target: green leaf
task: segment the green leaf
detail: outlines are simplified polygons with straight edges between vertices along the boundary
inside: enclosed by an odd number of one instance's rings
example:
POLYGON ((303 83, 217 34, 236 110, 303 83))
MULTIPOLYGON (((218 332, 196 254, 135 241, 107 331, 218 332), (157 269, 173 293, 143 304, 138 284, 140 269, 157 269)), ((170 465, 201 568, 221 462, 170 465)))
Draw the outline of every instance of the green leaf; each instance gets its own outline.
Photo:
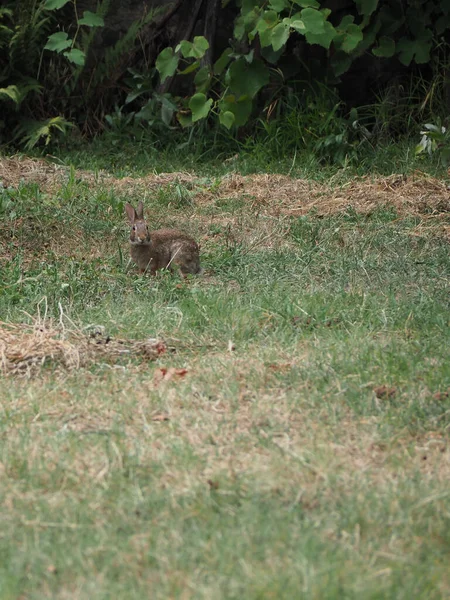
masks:
POLYGON ((210 70, 208 66, 203 66, 197 73, 194 79, 194 83, 197 91, 205 91, 208 89, 211 79, 211 75, 210 70))
POLYGON ((341 46, 341 49, 345 52, 350 53, 355 50, 358 45, 363 39, 363 33, 358 25, 354 24, 349 24, 341 46))
POLYGON ((262 48, 273 45, 272 44, 272 35, 273 29, 269 28, 264 31, 259 32, 259 36, 260 42, 262 48))
POLYGON ((73 48, 72 49, 63 53, 66 58, 71 62, 79 66, 83 66, 85 63, 85 53, 79 49, 73 48))
POLYGON ((43 137, 46 145, 48 145, 53 139, 54 129, 65 134, 68 128, 73 127, 73 125, 62 117, 58 116, 43 121, 23 120, 17 129, 17 137, 20 137, 23 144, 26 150, 31 150, 43 137))
POLYGON ((167 126, 170 126, 173 116, 176 107, 169 105, 165 103, 161 103, 161 119, 163 123, 167 126))
POLYGON ((279 13, 283 11, 285 9, 289 7, 289 3, 285 0, 270 0, 269 4, 272 9, 279 13))
POLYGON ((324 32, 321 34, 314 34, 308 31, 305 32, 306 39, 309 44, 317 44, 327 49, 329 48, 331 43, 336 35, 336 30, 330 22, 326 21, 324 23, 324 32))
POLYGON ((91 27, 95 27, 104 26, 104 20, 101 16, 90 11, 84 11, 82 18, 78 20, 78 25, 85 25, 91 27))
POLYGON ((209 48, 210 46, 208 40, 203 36, 195 36, 193 42, 193 47, 194 51, 198 53, 203 53, 200 55, 196 55, 195 58, 199 58, 203 57, 205 53, 209 48))
POLYGON ((179 71, 178 73, 181 75, 184 75, 189 74, 193 72, 200 66, 200 62, 199 61, 195 61, 189 65, 184 69, 179 71))
POLYGON ((277 51, 283 47, 286 43, 289 37, 290 28, 288 23, 280 23, 273 28, 272 33, 271 39, 273 50, 277 51))
POLYGON ((182 40, 176 47, 175 52, 180 51, 184 58, 193 58, 198 59, 202 58, 209 47, 208 41, 202 36, 196 36, 192 42, 186 40, 182 40))
POLYGON ((255 7, 250 11, 243 15, 243 20, 245 31, 250 32, 255 31, 258 22, 260 18, 261 12, 261 7, 255 7))
POLYGON ((179 61, 179 57, 174 54, 172 47, 167 47, 161 51, 156 60, 155 65, 160 75, 161 79, 162 84, 167 78, 172 76, 176 71, 179 61))
POLYGON ((235 21, 234 29, 233 34, 234 38, 238 41, 241 41, 246 31, 244 18, 241 14, 235 21))
POLYGON ((15 85, 10 85, 5 88, 0 88, 0 97, 4 97, 8 98, 13 101, 16 105, 19 105, 21 100, 21 95, 17 86, 15 85))
POLYGON ((262 47, 261 50, 261 55, 265 60, 266 61, 272 64, 276 64, 280 58, 283 54, 285 48, 281 48, 279 51, 275 52, 272 47, 273 46, 269 46, 267 47, 262 47))
POLYGON ((46 0, 43 7, 46 10, 57 10, 61 8, 71 0, 46 0))
POLYGON ((68 38, 68 34, 65 32, 58 32, 51 35, 48 39, 44 49, 46 49, 60 53, 61 52, 72 45, 72 39, 68 38))
POLYGON ((306 27, 304 23, 301 19, 296 19, 291 21, 291 27, 298 32, 304 35, 306 31, 306 27))
POLYGON ((260 33, 267 30, 267 29, 275 26, 278 21, 278 15, 275 11, 271 10, 267 10, 263 12, 261 17, 258 21, 256 25, 256 30, 260 33))
POLYGON ((199 120, 207 117, 210 111, 213 102, 212 98, 208 99, 204 93, 197 93, 192 96, 189 102, 189 107, 192 112, 192 121, 195 122, 199 120))
POLYGON ((230 112, 234 115, 234 124, 239 127, 243 125, 247 122, 252 110, 252 101, 248 97, 244 97, 237 100, 234 95, 228 95, 219 102, 220 114, 230 112))
POLYGON ((385 36, 381 36, 378 41, 378 47, 372 49, 373 54, 378 57, 388 58, 393 56, 395 52, 395 43, 393 39, 389 37, 385 36))
POLYGON ((220 123, 226 127, 229 130, 235 122, 235 117, 234 113, 228 110, 219 113, 219 119, 220 123))
POLYGON ((191 51, 192 49, 192 42, 191 42, 187 40, 181 40, 175 48, 175 52, 178 53, 180 50, 182 55, 186 58, 191 51))
POLYGON ((0 88, 0 97, 4 96, 3 97, 11 99, 16 105, 18 108, 22 102, 25 98, 30 92, 38 92, 43 88, 35 80, 29 79, 29 83, 22 84, 19 86, 14 85, 10 85, 4 88, 0 88))
POLYGON ((293 3, 303 8, 307 8, 309 7, 316 8, 320 8, 320 3, 315 0, 293 0, 293 3))
POLYGON ((354 23, 354 16, 350 15, 346 15, 342 18, 341 22, 337 28, 338 33, 339 32, 346 32, 349 25, 354 23))
POLYGON ((301 11, 300 15, 308 33, 318 35, 322 35, 325 31, 325 15, 318 10, 311 8, 306 8, 301 11))
POLYGON ((182 127, 186 128, 187 127, 191 127, 193 124, 192 114, 188 113, 184 111, 179 111, 176 116, 177 120, 178 120, 182 127))
POLYGON ((382 29, 383 34, 387 36, 391 35, 397 31, 404 25, 405 21, 405 17, 401 8, 395 12, 394 6, 384 6, 378 11, 376 22, 380 22, 380 29, 382 29))
POLYGON ((253 98, 261 88, 265 86, 269 81, 269 71, 261 60, 258 59, 249 64, 245 59, 240 58, 231 65, 228 72, 229 76, 229 82, 231 90, 235 93, 237 97, 246 96, 253 98))
POLYGON ((337 51, 332 57, 330 63, 334 74, 338 77, 345 73, 350 67, 352 63, 353 59, 347 54, 342 51, 337 51))
POLYGON ((423 64, 428 62, 430 58, 430 51, 432 43, 430 39, 422 39, 412 40, 402 37, 397 44, 397 51, 399 54, 399 58, 400 62, 408 67, 412 60, 414 59, 417 64, 423 64))
POLYGON ((356 0, 356 4, 358 11, 358 13, 363 15, 366 16, 370 16, 376 9, 378 5, 379 0, 356 0))
POLYGON ((230 55, 234 52, 231 48, 226 48, 221 55, 218 60, 214 63, 213 70, 213 71, 215 75, 220 75, 226 67, 228 64, 230 59, 230 55))

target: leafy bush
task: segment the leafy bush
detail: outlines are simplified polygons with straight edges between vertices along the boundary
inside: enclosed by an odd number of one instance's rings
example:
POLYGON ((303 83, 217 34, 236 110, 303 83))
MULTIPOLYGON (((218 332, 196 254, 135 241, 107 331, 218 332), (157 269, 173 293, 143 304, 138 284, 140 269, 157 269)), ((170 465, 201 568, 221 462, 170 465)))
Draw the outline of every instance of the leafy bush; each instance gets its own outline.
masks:
MULTIPOLYGON (((138 34, 151 23, 156 11, 150 11, 133 23, 118 42, 98 55, 91 51, 97 35, 104 27, 112 0, 101 0, 95 13, 88 10, 78 11, 75 0, 7 0, 0 9, 0 100, 4 116, 0 124, 0 132, 4 141, 17 143, 30 149, 39 143, 49 144, 57 136, 66 134, 73 124, 80 126, 84 134, 91 135, 106 127, 111 128, 116 136, 144 127, 165 138, 168 129, 180 125, 184 128, 211 121, 235 137, 245 136, 248 123, 286 137, 297 149, 299 140, 323 157, 341 162, 357 156, 358 147, 372 135, 385 134, 387 130, 404 131, 411 100, 418 114, 444 89, 446 84, 441 65, 448 62, 446 38, 450 23, 450 5, 447 0, 430 0, 425 3, 396 0, 352 0, 344 11, 331 11, 316 0, 236 0, 222 3, 218 10, 233 16, 232 37, 226 47, 219 47, 214 34, 203 26, 203 34, 181 40, 179 30, 168 27, 164 37, 144 43, 138 34), (427 65, 428 75, 418 74, 426 83, 417 99, 404 95, 400 111, 386 93, 377 106, 358 108, 358 114, 348 114, 339 97, 316 122, 310 114, 311 94, 304 94, 305 83, 321 83, 333 91, 356 60, 369 58, 374 62, 388 59, 412 73, 412 66, 427 65), (292 109, 286 100, 290 95, 300 102, 292 109), (296 125, 292 133, 288 128, 294 121, 296 125), (436 57, 443 62, 436 68, 436 57), (169 41, 173 44, 160 49, 169 41)), ((434 114, 414 116, 414 122, 434 121, 434 114)), ((201 13, 196 31, 207 19, 201 13)))

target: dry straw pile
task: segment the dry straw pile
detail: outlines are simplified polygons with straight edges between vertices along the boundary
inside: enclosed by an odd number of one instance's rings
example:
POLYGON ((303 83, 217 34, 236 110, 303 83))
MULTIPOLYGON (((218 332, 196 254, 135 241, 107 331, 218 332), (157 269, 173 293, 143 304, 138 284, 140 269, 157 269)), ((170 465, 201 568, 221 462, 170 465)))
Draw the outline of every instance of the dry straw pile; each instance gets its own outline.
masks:
POLYGON ((67 329, 62 323, 56 324, 50 319, 39 319, 30 325, 24 324, 15 324, 0 322, 0 374, 6 375, 34 376, 45 366, 72 370, 81 368, 94 363, 114 364, 124 359, 138 357, 142 360, 154 360, 168 350, 164 341, 151 338, 146 340, 135 340, 113 339, 97 330, 88 332, 73 328, 67 329))

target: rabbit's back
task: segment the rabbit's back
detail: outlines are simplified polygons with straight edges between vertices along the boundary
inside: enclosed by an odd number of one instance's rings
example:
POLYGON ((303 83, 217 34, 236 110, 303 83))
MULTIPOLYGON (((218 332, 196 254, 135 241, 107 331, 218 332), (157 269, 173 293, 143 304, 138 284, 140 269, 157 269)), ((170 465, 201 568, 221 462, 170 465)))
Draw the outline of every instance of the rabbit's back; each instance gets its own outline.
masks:
POLYGON ((152 247, 157 255, 155 257, 159 266, 156 268, 166 268, 172 266, 178 266, 183 274, 196 274, 200 272, 199 246, 192 237, 179 230, 173 229, 162 229, 151 232, 152 247))

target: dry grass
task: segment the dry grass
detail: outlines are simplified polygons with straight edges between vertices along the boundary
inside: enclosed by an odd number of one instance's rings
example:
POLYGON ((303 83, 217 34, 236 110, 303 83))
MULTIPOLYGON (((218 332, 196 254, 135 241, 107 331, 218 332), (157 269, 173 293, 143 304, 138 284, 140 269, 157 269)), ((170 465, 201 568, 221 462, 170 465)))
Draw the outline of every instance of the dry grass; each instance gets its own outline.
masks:
POLYGON ((31 326, 27 324, 0 323, 0 372, 4 375, 19 375, 28 377, 38 374, 41 369, 46 366, 61 367, 71 370, 88 366, 92 364, 113 363, 124 358, 131 358, 137 356, 145 360, 154 360, 169 349, 164 341, 151 338, 146 340, 139 341, 135 340, 115 339, 103 335, 101 331, 87 332, 73 328, 68 329, 65 325, 62 318, 59 324, 55 324, 51 319, 42 319, 38 318, 31 326))
MULTIPOLYGON (((76 171, 76 177, 94 186, 113 187, 117 192, 132 196, 139 194, 145 196, 149 191, 175 183, 185 186, 192 191, 193 200, 201 204, 207 204, 217 198, 243 199, 254 208, 258 207, 267 214, 297 216, 313 211, 322 216, 329 215, 351 208, 358 212, 369 213, 383 206, 396 208, 400 215, 429 214, 447 214, 450 210, 450 190, 445 182, 417 172, 410 176, 367 177, 357 178, 342 184, 332 180, 325 184, 279 175, 264 174, 244 176, 234 173, 225 176, 211 188, 204 179, 185 172, 150 174, 143 177, 132 177, 116 178, 105 172, 94 174, 84 171, 76 171)), ((68 180, 69 169, 43 160, 24 158, 1 158, 0 163, 0 179, 5 187, 17 187, 21 182, 38 184, 43 190, 50 192, 68 180)))

